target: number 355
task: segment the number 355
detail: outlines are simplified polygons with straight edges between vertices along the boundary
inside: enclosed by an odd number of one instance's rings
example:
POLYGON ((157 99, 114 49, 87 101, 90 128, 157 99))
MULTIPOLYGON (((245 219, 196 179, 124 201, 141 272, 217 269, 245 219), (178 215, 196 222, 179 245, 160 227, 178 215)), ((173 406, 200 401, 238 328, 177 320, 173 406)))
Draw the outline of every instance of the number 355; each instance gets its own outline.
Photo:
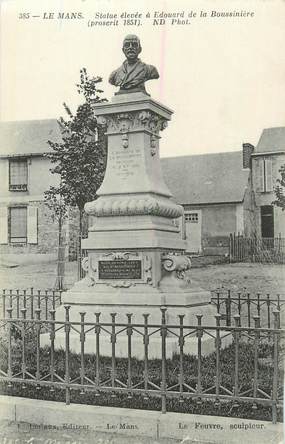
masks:
POLYGON ((30 18, 30 14, 28 13, 19 13, 19 19, 29 19, 30 18))

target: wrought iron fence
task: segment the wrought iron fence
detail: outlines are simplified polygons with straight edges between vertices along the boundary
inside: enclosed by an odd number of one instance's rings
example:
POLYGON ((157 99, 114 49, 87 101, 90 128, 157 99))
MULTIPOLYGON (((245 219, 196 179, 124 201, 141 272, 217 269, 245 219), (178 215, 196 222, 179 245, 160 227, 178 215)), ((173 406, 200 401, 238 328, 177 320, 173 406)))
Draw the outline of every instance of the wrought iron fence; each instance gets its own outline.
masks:
POLYGON ((272 238, 268 238, 246 237, 240 234, 232 233, 234 234, 230 234, 229 243, 229 256, 230 262, 241 262, 246 261, 266 263, 278 263, 282 264, 285 263, 285 238, 280 237, 272 238))
POLYGON ((83 269, 82 264, 82 260, 88 256, 87 250, 83 249, 82 248, 79 252, 78 250, 77 259, 77 276, 79 280, 84 278, 86 276, 87 272, 83 269))
POLYGON ((239 314, 241 323, 244 326, 250 327, 254 325, 254 316, 258 316, 263 327, 271 328, 274 322, 273 310, 276 309, 280 312, 280 321, 282 326, 283 316, 284 318, 285 299, 278 293, 275 298, 269 294, 263 295, 260 293, 253 295, 248 292, 238 292, 234 293, 230 290, 221 289, 212 292, 211 303, 217 307, 217 312, 221 315, 221 319, 226 322, 226 326, 230 326, 232 323, 233 314, 239 314))
POLYGON ((35 318, 36 309, 41 309, 41 311, 44 315, 44 319, 48 320, 49 316, 49 310, 55 308, 62 303, 62 291, 50 290, 35 290, 33 288, 21 290, 19 289, 15 290, 11 289, 7 290, 6 289, 2 290, 2 310, 3 318, 7 317, 6 316, 6 311, 8 306, 12 311, 12 315, 16 318, 20 318, 21 309, 26 309, 26 316, 31 319, 35 318))
POLYGON ((55 321, 55 310, 49 310, 50 320, 41 319, 41 309, 35 309, 36 319, 27 319, 27 308, 21 308, 21 318, 12 318, 12 307, 7 308, 8 316, 0 321, 1 330, 5 333, 1 346, 5 349, 1 359, 0 380, 8 382, 9 386, 15 383, 20 383, 25 387, 30 384, 39 389, 45 387, 65 390, 65 400, 68 405, 71 400, 71 390, 80 390, 81 395, 90 392, 99 397, 103 394, 114 396, 126 395, 130 398, 134 396, 153 397, 161 399, 161 412, 166 413, 169 400, 176 400, 181 403, 195 400, 200 403, 206 400, 212 400, 217 407, 226 401, 234 401, 235 406, 247 401, 255 410, 262 405, 269 406, 272 410, 272 421, 276 422, 278 408, 282 406, 282 362, 280 348, 281 335, 279 310, 273 310, 274 324, 271 328, 261 328, 259 316, 254 317, 254 326, 241 327, 239 314, 234 315, 234 326, 221 326, 221 314, 215 315, 215 326, 202 325, 202 315, 197 315, 196 325, 187 325, 184 321, 184 314, 178 315, 177 323, 170 324, 166 322, 166 308, 161 307, 161 321, 156 324, 149 323, 149 314, 144 314, 141 323, 134 323, 132 313, 126 314, 126 322, 116 322, 116 313, 110 313, 110 322, 102 322, 100 312, 94 314, 94 322, 86 322, 86 313, 80 313, 80 322, 70 321, 70 306, 65 306, 65 321, 55 321), (211 364, 205 367, 205 357, 203 353, 203 344, 205 339, 212 340, 214 345, 211 364), (102 336, 107 336, 111 344, 110 366, 104 365, 102 346, 102 336), (149 357, 150 348, 155 337, 158 341, 161 358, 154 363, 149 357), (116 354, 117 341, 122 337, 127 338, 124 363, 116 354), (143 348, 143 359, 139 362, 134 359, 134 336, 140 340, 143 348), (178 353, 170 359, 166 358, 169 338, 175 339, 178 353), (194 341, 196 360, 189 360, 189 356, 186 352, 189 341, 194 341), (232 341, 228 359, 222 359, 223 348, 229 337, 232 341), (80 352, 76 355, 72 352, 73 334, 80 343, 80 352), (57 338, 61 333, 64 338, 64 350, 57 352, 57 338), (93 357, 85 352, 87 339, 93 343, 93 357), (42 334, 48 331, 49 344, 42 348, 42 334), (249 355, 243 356, 245 347, 249 347, 249 355), (19 339, 14 341, 16 331, 19 339), (262 360, 266 354, 266 365, 262 360))
MULTIPOLYGON (((216 290, 212 291, 211 304, 216 306, 218 314, 221 314, 221 320, 225 322, 227 326, 232 325, 234 314, 239 314, 241 325, 249 327, 254 325, 254 321, 253 316, 259 316, 262 327, 272 328, 273 322, 273 309, 278 309, 280 313, 281 326, 284 314, 285 300, 279 293, 275 297, 269 294, 264 295, 260 293, 254 295, 244 290, 239 292, 234 292, 230 289, 221 288, 216 290)), ((49 310, 57 308, 62 302, 62 295, 63 291, 49 290, 36 290, 31 288, 22 290, 18 289, 6 289, 2 290, 2 308, 3 318, 6 318, 6 311, 7 307, 12 308, 12 317, 19 318, 22 307, 26 309, 26 317, 32 319, 36 317, 35 309, 40 309, 44 320, 49 320, 49 310)), ((165 304, 166 308, 193 308, 202 304, 193 303, 181 306, 177 304, 165 304)), ((132 304, 116 304, 121 307, 132 309, 132 304)), ((99 304, 106 308, 111 304, 99 304)), ((151 307, 159 307, 161 306, 152 304, 151 307)), ((137 307, 146 305, 135 304, 137 307)), ((206 302, 202 305, 207 305, 210 303, 206 302)))

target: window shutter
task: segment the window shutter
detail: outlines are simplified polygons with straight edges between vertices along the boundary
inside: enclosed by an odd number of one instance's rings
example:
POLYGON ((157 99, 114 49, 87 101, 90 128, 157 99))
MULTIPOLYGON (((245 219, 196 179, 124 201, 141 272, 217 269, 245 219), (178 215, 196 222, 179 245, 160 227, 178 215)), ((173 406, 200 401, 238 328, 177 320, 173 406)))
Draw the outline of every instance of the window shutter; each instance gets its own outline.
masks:
POLYGON ((264 160, 261 158, 260 158, 256 160, 256 191, 260 192, 264 192, 264 160))
POLYGON ((271 158, 267 158, 266 160, 265 158, 265 162, 266 180, 266 191, 268 192, 272 191, 272 160, 271 158))
POLYGON ((8 208, 6 207, 0 207, 0 244, 7 244, 8 242, 8 208))
POLYGON ((28 206, 27 227, 27 239, 28 243, 33 244, 37 244, 38 242, 38 215, 37 213, 38 207, 28 206))

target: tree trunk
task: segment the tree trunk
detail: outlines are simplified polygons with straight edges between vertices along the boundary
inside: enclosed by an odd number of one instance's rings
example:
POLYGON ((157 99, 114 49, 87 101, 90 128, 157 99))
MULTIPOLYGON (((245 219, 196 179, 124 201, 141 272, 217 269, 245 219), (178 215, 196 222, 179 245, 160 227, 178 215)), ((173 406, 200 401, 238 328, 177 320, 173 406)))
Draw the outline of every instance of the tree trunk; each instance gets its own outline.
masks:
POLYGON ((83 219, 83 210, 79 209, 79 228, 78 247, 78 252, 77 256, 78 268, 78 280, 79 280, 83 277, 82 274, 82 266, 81 268, 82 256, 81 243, 82 239, 83 219))
POLYGON ((58 224, 58 245, 57 266, 57 275, 55 285, 55 289, 59 290, 63 290, 64 286, 65 263, 65 245, 62 227, 63 223, 63 221, 62 217, 59 217, 58 224))

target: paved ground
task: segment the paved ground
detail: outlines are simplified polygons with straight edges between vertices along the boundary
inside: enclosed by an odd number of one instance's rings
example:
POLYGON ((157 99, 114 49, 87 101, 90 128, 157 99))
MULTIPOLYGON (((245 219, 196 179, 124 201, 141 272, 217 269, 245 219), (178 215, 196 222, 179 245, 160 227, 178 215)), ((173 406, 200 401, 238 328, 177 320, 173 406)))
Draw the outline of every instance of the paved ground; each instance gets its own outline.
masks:
MULTIPOLYGON (((284 266, 280 265, 269 265, 246 263, 230 264, 210 265, 200 268, 192 268, 192 280, 198 285, 206 289, 211 290, 223 286, 227 289, 238 290, 245 289, 250 292, 275 295, 278 293, 285 295, 285 275, 284 266)), ((36 289, 52 289, 55 282, 56 272, 56 264, 50 263, 48 264, 41 264, 21 266, 14 268, 0 267, 0 288, 23 289, 33 287, 36 289)), ((74 262, 66 264, 66 274, 65 283, 68 288, 77 280, 77 264, 74 262)))

